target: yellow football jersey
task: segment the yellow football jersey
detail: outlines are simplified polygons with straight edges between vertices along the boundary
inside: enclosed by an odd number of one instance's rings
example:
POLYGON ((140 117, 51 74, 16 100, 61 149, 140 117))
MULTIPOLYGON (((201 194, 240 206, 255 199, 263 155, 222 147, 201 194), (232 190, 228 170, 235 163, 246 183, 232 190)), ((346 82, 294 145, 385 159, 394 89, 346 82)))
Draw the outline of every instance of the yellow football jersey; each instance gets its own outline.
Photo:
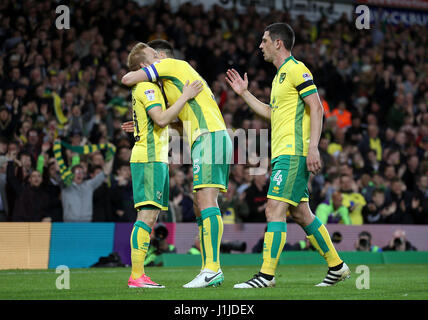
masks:
POLYGON ((276 75, 273 80, 270 100, 271 116, 272 159, 281 155, 296 155, 307 156, 310 137, 310 111, 309 106, 305 104, 303 98, 318 91, 312 79, 312 74, 304 64, 291 56, 284 61, 278 70, 276 75))
POLYGON ((165 94, 169 104, 173 105, 182 94, 182 89, 187 80, 191 83, 196 80, 204 81, 203 90, 194 99, 190 99, 183 108, 178 117, 183 123, 183 127, 188 138, 190 147, 200 134, 207 132, 213 132, 222 130, 226 130, 224 120, 211 90, 205 81, 193 68, 190 64, 182 60, 168 58, 153 64, 148 67, 143 69, 146 73, 149 80, 154 82, 160 80, 162 81, 165 94))
POLYGON ((164 111, 166 108, 165 102, 160 87, 156 84, 148 82, 139 82, 132 89, 132 99, 135 143, 132 152, 130 162, 164 162, 168 163, 168 144, 169 142, 168 127, 161 128, 155 124, 148 114, 148 112, 151 108, 160 106, 164 111))

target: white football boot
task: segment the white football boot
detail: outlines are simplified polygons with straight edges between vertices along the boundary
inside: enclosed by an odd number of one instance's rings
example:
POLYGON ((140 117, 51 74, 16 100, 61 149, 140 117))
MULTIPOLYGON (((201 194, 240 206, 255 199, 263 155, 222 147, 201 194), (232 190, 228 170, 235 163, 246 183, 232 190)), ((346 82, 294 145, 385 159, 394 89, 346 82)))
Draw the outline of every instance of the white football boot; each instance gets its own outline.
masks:
POLYGON ((213 271, 208 269, 203 269, 193 280, 182 286, 185 288, 201 288, 208 287, 213 286, 211 287, 216 287, 222 284, 224 280, 224 276, 222 270, 220 269, 216 272, 213 271))

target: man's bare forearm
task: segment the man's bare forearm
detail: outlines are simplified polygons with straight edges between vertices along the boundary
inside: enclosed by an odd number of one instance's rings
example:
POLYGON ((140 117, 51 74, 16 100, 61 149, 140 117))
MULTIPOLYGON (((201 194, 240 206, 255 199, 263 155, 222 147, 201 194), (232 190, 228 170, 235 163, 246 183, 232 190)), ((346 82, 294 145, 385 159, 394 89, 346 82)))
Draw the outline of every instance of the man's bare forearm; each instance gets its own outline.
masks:
POLYGON ((310 130, 311 128, 309 148, 318 148, 318 146, 322 131, 323 117, 324 111, 321 103, 317 94, 312 94, 305 98, 305 103, 309 105, 310 109, 310 130))
POLYGON ((253 111, 262 117, 268 120, 272 119, 271 118, 271 110, 269 105, 264 103, 259 100, 252 94, 247 90, 246 90, 241 94, 243 95, 240 95, 253 111))
POLYGON ((139 82, 149 81, 148 80, 146 73, 141 69, 140 69, 136 71, 131 71, 126 74, 123 76, 121 81, 122 83, 123 84, 130 87, 134 85, 139 82))

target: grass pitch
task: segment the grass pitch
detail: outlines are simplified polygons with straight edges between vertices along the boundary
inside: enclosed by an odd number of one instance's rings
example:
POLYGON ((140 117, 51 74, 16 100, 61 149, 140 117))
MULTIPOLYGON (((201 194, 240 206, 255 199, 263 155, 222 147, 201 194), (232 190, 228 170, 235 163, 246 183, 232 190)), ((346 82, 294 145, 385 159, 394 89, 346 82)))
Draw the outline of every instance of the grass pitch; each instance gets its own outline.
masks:
POLYGON ((369 289, 356 289, 357 278, 362 275, 355 273, 357 265, 350 265, 351 271, 351 278, 332 287, 322 288, 313 286, 322 281, 327 270, 326 266, 314 265, 301 265, 297 266, 283 265, 277 267, 276 288, 250 289, 232 289, 235 283, 246 281, 258 271, 258 266, 226 266, 222 267, 225 277, 224 283, 218 288, 186 289, 181 286, 191 280, 199 271, 199 267, 146 267, 146 272, 153 280, 166 286, 166 289, 129 289, 126 284, 130 274, 130 268, 114 268, 70 269, 70 289, 56 289, 56 283, 59 276, 54 269, 44 270, 6 270, 0 271, 0 299, 5 300, 157 300, 415 300, 428 299, 428 264, 397 264, 393 265, 369 265, 369 289))

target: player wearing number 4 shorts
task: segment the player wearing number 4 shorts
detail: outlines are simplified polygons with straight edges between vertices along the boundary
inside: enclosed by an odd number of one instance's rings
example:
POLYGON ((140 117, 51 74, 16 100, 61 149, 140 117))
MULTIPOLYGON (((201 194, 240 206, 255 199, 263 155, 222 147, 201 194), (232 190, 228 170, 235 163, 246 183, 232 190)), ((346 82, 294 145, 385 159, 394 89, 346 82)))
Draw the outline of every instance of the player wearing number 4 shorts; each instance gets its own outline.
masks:
POLYGON ((286 240, 287 225, 286 220, 286 213, 288 209, 294 221, 302 227, 311 243, 326 261, 329 269, 325 279, 316 286, 330 286, 349 277, 350 271, 348 267, 340 258, 332 243, 327 229, 311 211, 308 204, 309 199, 308 180, 311 172, 317 174, 321 167, 318 144, 322 128, 323 110, 311 73, 302 62, 296 60, 291 54, 291 50, 294 44, 294 32, 288 24, 282 23, 276 23, 268 26, 265 30, 260 47, 266 61, 271 62, 277 67, 277 73, 273 80, 270 101, 269 105, 261 102, 248 91, 248 84, 247 73, 243 78, 234 70, 228 70, 226 80, 235 92, 242 97, 253 110, 266 119, 270 119, 272 130, 272 169, 266 210, 267 228, 264 236, 263 263, 259 272, 246 282, 236 284, 233 288, 254 288, 273 287, 275 283, 275 271, 286 240))
MULTIPOLYGON (((168 146, 169 141, 168 130, 168 124, 175 119, 188 100, 194 98, 202 89, 202 84, 199 80, 190 84, 186 83, 183 87, 183 92, 174 104, 167 109, 161 90, 158 84, 146 82, 139 83, 132 87, 133 127, 135 142, 131 156, 130 163, 132 179, 134 206, 139 212, 130 237, 132 266, 131 275, 128 281, 128 288, 165 288, 150 279, 144 272, 144 262, 150 243, 150 235, 160 211, 168 209, 169 189, 168 146)), ((128 56, 128 67, 133 71, 147 65, 147 58, 141 53, 146 46, 142 44, 136 44, 128 56)))
POLYGON ((183 124, 183 128, 186 133, 191 152, 193 167, 193 181, 195 212, 200 239, 202 264, 200 273, 192 280, 184 285, 185 288, 198 288, 216 286, 220 285, 224 280, 223 272, 220 267, 220 247, 223 231, 223 223, 220 210, 217 201, 219 191, 226 191, 228 186, 229 166, 232 156, 232 142, 227 132, 223 118, 210 88, 197 72, 185 61, 173 59, 172 48, 168 42, 159 40, 149 44, 156 48, 148 47, 144 50, 146 55, 152 58, 150 65, 135 71, 127 73, 122 79, 123 84, 131 86, 139 82, 161 82, 168 102, 173 104, 182 93, 184 80, 201 80, 204 84, 203 90, 198 96, 188 101, 178 117, 183 124))

